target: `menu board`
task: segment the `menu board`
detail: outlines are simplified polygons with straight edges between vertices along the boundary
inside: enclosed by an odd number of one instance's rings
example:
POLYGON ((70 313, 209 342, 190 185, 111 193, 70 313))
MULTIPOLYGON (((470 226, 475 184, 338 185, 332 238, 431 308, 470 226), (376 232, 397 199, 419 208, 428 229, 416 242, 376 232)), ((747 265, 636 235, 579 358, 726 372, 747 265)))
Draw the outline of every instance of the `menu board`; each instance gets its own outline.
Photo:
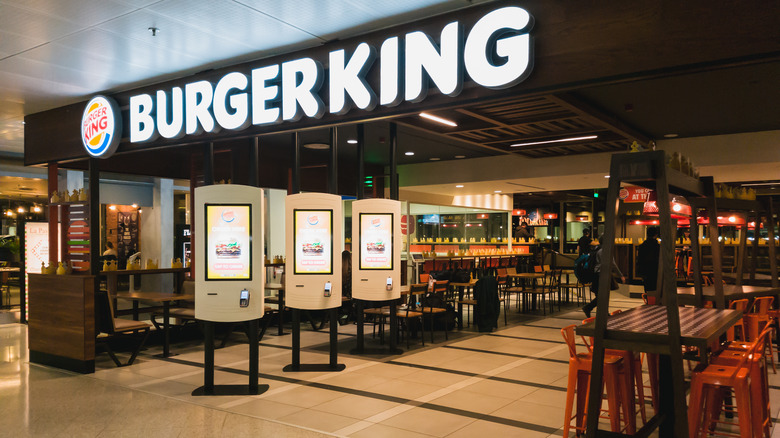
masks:
POLYGON ((333 231, 332 210, 302 210, 294 209, 294 274, 324 274, 329 275, 333 274, 333 262, 332 239, 333 231))
POLYGON ((359 269, 364 270, 393 270, 393 213, 374 214, 368 213, 359 213, 360 234, 359 237, 360 241, 359 250, 359 269))
POLYGON ((205 204, 206 228, 205 244, 206 276, 206 281, 223 280, 251 280, 252 269, 251 244, 251 206, 247 204, 205 204))

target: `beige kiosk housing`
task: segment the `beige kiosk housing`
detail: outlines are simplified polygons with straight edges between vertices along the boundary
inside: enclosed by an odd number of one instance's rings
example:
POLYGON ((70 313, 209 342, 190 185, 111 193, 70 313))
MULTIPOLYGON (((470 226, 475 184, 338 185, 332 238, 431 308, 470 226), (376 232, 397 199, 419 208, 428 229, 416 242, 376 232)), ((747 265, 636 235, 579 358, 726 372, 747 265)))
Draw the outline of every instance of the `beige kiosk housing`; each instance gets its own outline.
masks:
POLYGON ((215 322, 237 322, 258 319, 263 316, 265 275, 264 262, 264 191, 259 188, 241 185, 212 185, 195 188, 195 273, 195 315, 197 319, 215 322))
POLYGON ((401 201, 385 199, 365 199, 352 202, 352 228, 353 232, 352 249, 352 269, 353 275, 352 294, 353 298, 370 301, 382 301, 399 299, 401 288, 401 228, 400 224, 401 212, 401 201))
POLYGON ((286 254, 285 279, 286 305, 291 308, 306 310, 332 309, 342 306, 342 261, 341 257, 343 218, 342 200, 340 196, 320 193, 306 193, 286 196, 286 254))

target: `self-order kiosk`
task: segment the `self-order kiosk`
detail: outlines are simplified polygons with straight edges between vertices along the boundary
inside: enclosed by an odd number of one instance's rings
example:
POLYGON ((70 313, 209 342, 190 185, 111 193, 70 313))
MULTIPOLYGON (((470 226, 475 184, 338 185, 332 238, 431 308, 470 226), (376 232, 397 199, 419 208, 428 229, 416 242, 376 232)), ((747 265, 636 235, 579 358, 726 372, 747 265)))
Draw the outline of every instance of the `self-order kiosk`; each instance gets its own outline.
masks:
POLYGON ((261 188, 239 185, 212 185, 195 188, 195 291, 195 315, 197 319, 215 322, 237 322, 258 319, 263 316, 265 275, 264 262, 264 192, 261 188))
POLYGON ((342 263, 341 250, 342 246, 343 210, 341 196, 318 193, 306 193, 286 196, 286 253, 285 282, 286 304, 289 308, 312 310, 336 308, 342 306, 342 263))
POLYGON ((401 228, 400 224, 401 202, 387 199, 366 199, 354 201, 352 205, 352 270, 353 274, 352 285, 352 296, 357 299, 373 301, 391 300, 400 298, 401 284, 401 228))

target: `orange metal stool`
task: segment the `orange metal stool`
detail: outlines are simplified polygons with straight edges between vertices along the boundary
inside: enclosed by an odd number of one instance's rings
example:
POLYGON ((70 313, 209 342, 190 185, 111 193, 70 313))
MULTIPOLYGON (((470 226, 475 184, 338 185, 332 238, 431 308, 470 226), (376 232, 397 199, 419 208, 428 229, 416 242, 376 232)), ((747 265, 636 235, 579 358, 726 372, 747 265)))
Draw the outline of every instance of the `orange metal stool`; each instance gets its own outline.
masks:
POLYGON ((771 341, 771 337, 774 327, 767 325, 753 343, 744 343, 736 342, 728 344, 724 350, 714 359, 713 363, 728 365, 735 365, 744 353, 754 348, 754 352, 749 362, 751 382, 750 386, 751 396, 752 426, 755 437, 770 436, 772 422, 768 386, 768 379, 766 357, 763 353, 766 341, 771 341))
MULTIPOLYGON (((561 329, 562 335, 568 346, 570 355, 569 362, 569 372, 563 436, 568 438, 572 418, 576 418, 574 427, 577 435, 585 431, 585 417, 592 364, 592 353, 577 353, 574 329, 576 325, 571 325, 561 329), (576 395, 576 414, 572 415, 576 395)), ((628 392, 625 388, 625 379, 620 378, 623 361, 620 357, 607 354, 604 359, 604 376, 603 383, 606 388, 610 425, 613 432, 620 432, 620 411, 621 405, 627 424, 630 416, 629 411, 628 392)))
POLYGON ((728 364, 718 363, 713 363, 705 367, 701 367, 692 373, 688 412, 689 420, 689 437, 693 438, 700 436, 700 432, 709 436, 713 413, 717 412, 719 417, 723 391, 733 389, 738 409, 739 430, 741 438, 749 438, 753 436, 753 418, 751 409, 750 370, 749 362, 759 343, 755 343, 750 346, 748 351, 740 352, 738 358, 728 364))

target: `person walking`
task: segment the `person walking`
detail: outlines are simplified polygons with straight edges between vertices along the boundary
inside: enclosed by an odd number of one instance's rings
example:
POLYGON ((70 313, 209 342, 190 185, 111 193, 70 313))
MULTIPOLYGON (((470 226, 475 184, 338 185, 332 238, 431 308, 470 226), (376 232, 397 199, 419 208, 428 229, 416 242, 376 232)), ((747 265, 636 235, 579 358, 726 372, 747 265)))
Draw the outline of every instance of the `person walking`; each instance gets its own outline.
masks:
POLYGON ((586 254, 590 253, 591 249, 591 242, 592 242, 590 229, 587 228, 583 230, 583 235, 578 241, 578 249, 579 255, 586 254))
MULTIPOLYGON (((595 258, 594 263, 594 273, 591 285, 591 292, 596 296, 588 303, 582 309, 586 316, 589 318, 593 309, 597 306, 597 297, 599 289, 600 275, 602 268, 603 261, 602 258, 602 246, 599 245, 594 255, 595 258)), ((613 273, 616 273, 621 278, 621 282, 625 283, 625 278, 613 259, 611 262, 611 266, 613 273)), ((602 235, 598 240, 601 242, 603 237, 602 235)))
POLYGON ((647 237, 645 241, 637 247, 637 273, 642 277, 645 293, 656 291, 657 287, 657 276, 659 261, 660 245, 657 238, 658 232, 658 228, 649 228, 647 231, 647 237))

